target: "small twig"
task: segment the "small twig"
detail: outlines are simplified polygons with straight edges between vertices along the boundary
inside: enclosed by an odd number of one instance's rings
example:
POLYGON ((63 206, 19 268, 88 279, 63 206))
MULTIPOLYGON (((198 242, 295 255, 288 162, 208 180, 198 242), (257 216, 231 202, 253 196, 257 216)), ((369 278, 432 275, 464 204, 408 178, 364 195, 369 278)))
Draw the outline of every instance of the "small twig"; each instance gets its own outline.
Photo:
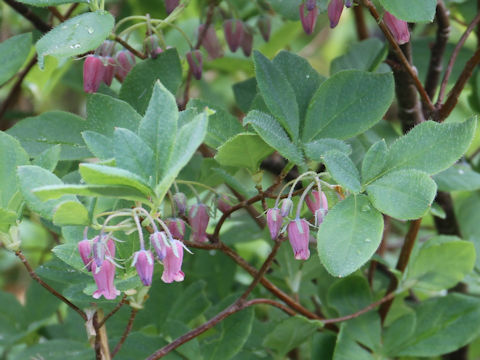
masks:
POLYGON ((460 39, 454 49, 451 56, 446 69, 441 85, 437 101, 435 106, 438 108, 443 101, 445 94, 446 88, 456 60, 461 49, 465 43, 468 37, 475 27, 480 21, 480 12, 473 20, 462 35, 460 39))
POLYGON ((41 285, 43 287, 53 295, 66 304, 72 309, 80 315, 85 322, 88 320, 86 314, 79 308, 54 289, 49 285, 44 282, 34 271, 28 261, 20 250, 16 250, 15 254, 21 261, 27 270, 31 278, 41 285))
MULTIPOLYGON (((413 248, 419 231, 422 218, 411 221, 408 231, 397 262, 396 269, 403 273, 407 267, 410 257, 413 248)), ((393 302, 393 298, 383 303, 379 310, 382 322, 383 323, 393 302)), ((391 294, 397 289, 398 283, 396 278, 392 278, 390 282, 389 287, 387 291, 387 295, 391 294)))
POLYGON ((126 49, 132 53, 137 57, 141 59, 146 59, 148 56, 144 54, 141 53, 132 47, 125 41, 116 35, 115 34, 114 40, 120 44, 126 49))
MULTIPOLYGON (((245 207, 246 211, 250 214, 252 218, 262 230, 266 225, 266 222, 264 218, 251 204, 247 204, 245 207)), ((232 192, 237 198, 240 202, 246 201, 245 197, 233 188, 229 186, 229 188, 232 192)), ((262 195, 259 194, 261 200, 262 195)))
POLYGON ((63 16, 66 19, 68 19, 72 14, 74 10, 78 7, 79 3, 75 3, 71 5, 63 16))
POLYGON ((48 9, 52 14, 54 16, 62 22, 66 20, 65 19, 63 15, 61 14, 57 8, 53 6, 49 6, 48 9))
POLYGON ((102 360, 101 341, 100 333, 98 330, 98 316, 96 311, 92 318, 94 329, 95 327, 95 335, 94 348, 96 356, 96 360, 102 360))
POLYGON ((410 64, 396 41, 388 28, 381 19, 380 16, 372 2, 369 0, 361 0, 363 5, 368 9, 387 39, 401 63, 402 63, 408 73, 411 77, 420 95, 428 110, 433 112, 435 109, 433 104, 430 98, 426 92, 422 84, 417 75, 416 71, 410 64))
POLYGON ((50 31, 53 28, 45 22, 25 5, 14 0, 4 0, 5 4, 6 3, 16 11, 24 17, 31 22, 34 27, 43 33, 50 31))
POLYGON ((112 316, 125 304, 127 296, 128 295, 124 294, 121 300, 110 313, 106 315, 103 319, 98 325, 99 328, 101 328, 111 316, 112 316))
POLYGON ((133 323, 137 314, 138 310, 134 308, 132 308, 131 313, 129 320, 120 340, 111 353, 111 358, 113 358, 118 352, 121 348, 123 344, 126 340, 133 326, 133 323))
POLYGON ((363 12, 363 8, 360 6, 354 5, 353 8, 356 29, 357 35, 358 40, 361 41, 366 39, 369 38, 369 34, 365 19, 364 13, 363 12))
MULTIPOLYGON (((436 16, 437 28, 436 39, 431 49, 431 54, 429 66, 425 82, 425 89, 430 98, 433 99, 438 85, 441 73, 443 68, 442 63, 451 28, 450 27, 449 12, 444 3, 443 0, 438 0, 436 11, 436 16)), ((427 109, 424 109, 424 114, 425 118, 428 118, 427 109)))

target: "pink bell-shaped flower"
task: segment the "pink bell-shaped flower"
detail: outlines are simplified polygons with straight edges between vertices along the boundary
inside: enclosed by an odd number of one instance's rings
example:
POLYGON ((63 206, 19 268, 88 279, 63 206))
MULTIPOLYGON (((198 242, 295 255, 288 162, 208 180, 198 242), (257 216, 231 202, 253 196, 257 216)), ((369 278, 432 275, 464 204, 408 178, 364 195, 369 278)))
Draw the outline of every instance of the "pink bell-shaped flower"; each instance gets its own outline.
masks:
POLYGON ((185 233, 186 231, 186 227, 185 223, 182 219, 178 218, 170 218, 165 221, 166 224, 173 238, 176 239, 180 240, 184 240, 185 233))
POLYGON ((305 33, 309 35, 313 33, 316 23, 318 17, 318 13, 316 4, 312 10, 307 10, 306 14, 305 11, 305 5, 303 2, 300 6, 300 17, 303 28, 305 32, 305 33))
POLYGON ((198 29, 198 36, 201 36, 205 32, 204 36, 202 40, 202 45, 206 50, 208 54, 210 59, 215 59, 223 56, 223 52, 222 47, 218 39, 217 34, 214 27, 209 25, 205 31, 205 24, 201 24, 198 29))
POLYGON ((78 250, 82 260, 88 271, 91 271, 91 264, 93 260, 92 255, 92 241, 87 239, 80 241, 78 244, 78 250))
POLYGON ((293 250, 295 259, 299 260, 301 259, 306 260, 310 257, 309 244, 309 226, 308 222, 304 219, 297 218, 289 223, 287 228, 288 232, 288 237, 293 250))
POLYGON ((272 240, 276 239, 280 231, 282 225, 283 219, 279 209, 277 208, 267 209, 267 224, 272 240))
POLYGON ((344 8, 344 0, 331 0, 331 1, 328 6, 328 15, 330 23, 330 27, 333 28, 337 26, 344 8))
POLYGON ((245 29, 244 33, 242 38, 241 45, 240 45, 245 56, 248 57, 251 55, 253 47, 253 36, 251 32, 247 29, 245 29))
POLYGON ((229 19, 224 22, 224 28, 225 38, 229 47, 232 52, 236 52, 236 51, 241 44, 244 35, 243 22, 240 20, 229 19))
POLYGON ((103 82, 108 86, 110 86, 112 82, 114 77, 116 64, 115 60, 110 56, 108 56, 103 58, 104 62, 105 72, 104 71, 103 82))
POLYGON ((280 213, 282 217, 284 217, 289 216, 293 207, 293 201, 289 198, 285 198, 282 202, 281 208, 280 209, 280 213))
POLYGON ((100 298, 103 295, 105 299, 112 300, 116 298, 121 293, 115 287, 114 283, 115 273, 115 265, 109 260, 105 260, 100 267, 94 262, 92 262, 92 271, 95 282, 97 286, 97 290, 93 293, 93 297, 96 299, 100 298))
POLYGON ((306 198, 306 202, 309 209, 315 216, 316 224, 319 225, 323 222, 323 219, 327 212, 328 208, 328 201, 324 192, 319 193, 318 191, 314 190, 306 198))
POLYGON ((154 267, 153 255, 152 255, 151 251, 142 249, 143 250, 138 251, 134 254, 134 258, 131 266, 135 266, 138 274, 143 285, 147 286, 151 286, 154 267))
POLYGON ((194 50, 187 53, 186 56, 187 61, 194 76, 198 81, 202 78, 203 62, 203 58, 202 53, 198 50, 194 50))
POLYGON ((83 79, 84 91, 88 93, 94 93, 98 91, 100 85, 104 78, 105 68, 101 58, 95 55, 88 55, 84 61, 83 72, 83 79))
POLYGON ((192 229, 192 236, 194 241, 199 242, 207 242, 208 240, 206 234, 206 230, 208 225, 209 219, 208 210, 206 204, 195 204, 190 208, 188 216, 189 223, 192 229))
POLYGON ((165 6, 167 14, 169 14, 175 10, 175 9, 179 4, 180 0, 165 0, 165 6))
POLYGON ((115 56, 116 64, 115 73, 115 77, 121 82, 123 82, 125 78, 130 71, 136 63, 135 56, 131 52, 126 50, 118 51, 115 56))
POLYGON ((150 235, 150 242, 156 253, 158 260, 162 261, 165 258, 166 254, 167 242, 168 244, 166 232, 161 231, 163 232, 154 232, 154 233, 150 235))
POLYGON ((387 26, 391 32, 398 44, 404 44, 410 41, 410 35, 407 22, 397 19, 395 16, 386 11, 383 17, 384 22, 387 26))
POLYGON ((182 263, 183 259, 183 246, 181 242, 177 240, 173 240, 171 247, 166 247, 166 256, 163 260, 164 270, 162 276, 162 280, 166 283, 170 283, 174 281, 180 282, 184 280, 184 274, 181 270, 182 263), (174 251, 172 246, 176 248, 177 255, 175 255, 174 251))

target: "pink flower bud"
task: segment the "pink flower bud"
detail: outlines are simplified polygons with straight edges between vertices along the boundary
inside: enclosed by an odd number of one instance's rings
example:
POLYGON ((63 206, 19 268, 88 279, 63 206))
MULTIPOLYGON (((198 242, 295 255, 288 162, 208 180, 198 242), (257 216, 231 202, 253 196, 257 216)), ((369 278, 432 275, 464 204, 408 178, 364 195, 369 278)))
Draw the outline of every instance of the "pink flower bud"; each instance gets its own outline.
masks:
POLYGON ((98 267, 102 266, 103 263, 106 258, 115 258, 115 245, 114 241, 110 237, 105 243, 105 236, 101 240, 100 236, 96 236, 93 240, 92 251, 93 249, 93 259, 97 266, 98 267))
POLYGON ((328 15, 330 22, 330 27, 332 28, 336 27, 340 19, 344 6, 344 0, 331 0, 331 1, 328 6, 328 15))
POLYGON ((92 55, 88 55, 84 61, 83 72, 83 77, 84 91, 88 93, 93 93, 97 92, 100 85, 104 77, 105 69, 104 65, 102 61, 98 56, 92 55))
POLYGON ((115 266, 110 260, 105 260, 100 267, 94 262, 92 264, 92 271, 95 282, 97 286, 97 290, 93 293, 93 297, 96 299, 100 298, 103 295, 106 299, 111 300, 115 299, 120 293, 115 287, 114 283, 115 271, 115 266))
POLYGON ((153 255, 152 255, 151 251, 143 250, 135 252, 133 261, 131 266, 135 266, 138 274, 142 283, 146 286, 150 286, 152 282, 153 271, 154 267, 153 255))
POLYGON ((115 60, 110 56, 108 56, 103 59, 105 63, 104 62, 105 70, 103 80, 104 83, 108 86, 110 86, 112 82, 114 76, 116 64, 115 60))
POLYGON ((159 54, 158 50, 160 50, 160 52, 162 52, 161 48, 159 46, 159 41, 157 36, 155 35, 150 35, 144 39, 144 43, 145 53, 149 55, 150 55, 151 58, 155 59, 158 55, 159 54))
MULTIPOLYGON (((223 56, 223 51, 219 41, 214 26, 209 26, 206 30, 205 34, 202 41, 202 45, 206 50, 208 54, 210 59, 215 59, 223 56)), ((205 29, 205 25, 201 24, 198 29, 199 36, 204 33, 205 29)))
POLYGON ((316 225, 320 225, 323 221, 323 219, 326 214, 328 210, 328 202, 326 196, 324 192, 320 193, 314 189, 310 195, 306 197, 306 202, 309 209, 314 215, 316 221, 316 225))
POLYGON ((197 80, 200 80, 202 76, 203 59, 202 54, 199 50, 195 50, 188 52, 186 55, 187 61, 194 76, 197 80))
POLYGON ((242 50, 245 56, 248 57, 251 55, 253 47, 253 36, 251 32, 247 30, 245 30, 242 38, 241 45, 242 50))
POLYGON ((269 17, 263 16, 258 19, 257 24, 258 27, 264 41, 268 42, 270 37, 271 29, 271 21, 269 17))
POLYGON ((316 5, 316 0, 307 0, 306 5, 308 11, 310 11, 314 9, 316 5))
POLYGON ((410 41, 410 35, 407 22, 397 19, 395 16, 386 11, 383 17, 384 22, 387 26, 391 32, 398 44, 404 44, 410 41))
POLYGON ((272 209, 268 209, 267 212, 267 225, 269 229, 272 240, 276 239, 280 231, 282 225, 283 219, 278 208, 274 208, 272 209))
POLYGON ((105 40, 99 48, 99 49, 98 53, 102 56, 111 56, 115 45, 115 41, 105 40))
POLYGON ((187 199, 185 194, 184 193, 178 192, 173 195, 173 199, 178 212, 181 215, 185 215, 187 207, 187 199))
POLYGON ((150 235, 150 242, 156 253, 158 260, 162 261, 165 258, 166 254, 166 249, 168 246, 167 236, 165 232, 161 231, 163 232, 156 232, 150 235))
POLYGON ((192 229, 193 240, 197 242, 205 242, 209 240, 206 236, 206 230, 208 225, 209 219, 208 210, 205 204, 195 204, 190 208, 188 216, 189 223, 192 229))
POLYGON ((177 6, 178 6, 180 1, 178 0, 165 0, 165 6, 167 14, 169 14, 174 11, 177 6))
POLYGON ((163 261, 164 269, 162 276, 162 280, 166 283, 170 283, 174 281, 180 282, 184 280, 184 274, 181 270, 182 263, 183 259, 183 247, 181 242, 177 240, 173 240, 172 247, 166 247, 166 256, 163 261), (173 247, 175 247, 177 255, 176 256, 173 247))
POLYGON ((282 202, 281 208, 280 209, 280 213, 282 217, 284 217, 289 216, 293 207, 293 201, 289 198, 285 198, 282 202))
POLYGON ((182 219, 178 218, 170 218, 172 219, 167 219, 165 222, 173 238, 176 239, 180 240, 184 240, 185 233, 186 231, 186 227, 185 223, 182 219))
POLYGON ((311 10, 306 13, 305 12, 305 4, 302 3, 300 6, 300 16, 302 25, 305 32, 305 33, 309 35, 313 33, 316 23, 318 15, 317 7, 316 6, 311 10))
POLYGON ((231 209, 232 208, 230 200, 226 195, 221 195, 217 202, 217 208, 223 213, 229 212, 231 209))
POLYGON ((243 25, 242 21, 230 19, 224 22, 224 28, 225 38, 229 47, 232 52, 236 52, 236 51, 241 44, 242 39, 244 34, 243 25))
POLYGON ((310 252, 308 247, 309 243, 309 225, 306 220, 297 218, 289 223, 287 228, 289 240, 292 247, 294 253, 295 259, 299 260, 301 259, 306 260, 310 257, 310 252))
POLYGON ((118 51, 115 58, 117 65, 115 69, 115 76, 120 82, 124 82, 123 81, 131 69, 132 69, 136 62, 135 57, 131 52, 126 50, 118 51))
POLYGON ((92 241, 86 239, 81 241, 78 244, 78 250, 82 260, 88 271, 91 271, 91 264, 93 259, 91 255, 92 255, 92 241))

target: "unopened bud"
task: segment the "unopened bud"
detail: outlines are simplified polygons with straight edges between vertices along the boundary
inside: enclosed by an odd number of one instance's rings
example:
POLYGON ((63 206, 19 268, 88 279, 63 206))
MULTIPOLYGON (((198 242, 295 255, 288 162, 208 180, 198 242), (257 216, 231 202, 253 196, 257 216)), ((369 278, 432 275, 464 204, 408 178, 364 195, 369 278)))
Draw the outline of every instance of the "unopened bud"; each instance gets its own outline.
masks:
POLYGON ((115 76, 121 83, 133 67, 136 61, 134 56, 131 52, 126 50, 123 50, 118 52, 115 56, 116 64, 115 72, 115 76))
POLYGON ((201 24, 198 29, 198 36, 204 35, 202 39, 202 45, 206 50, 210 59, 215 59, 223 56, 223 51, 219 41, 214 26, 209 26, 205 31, 205 25, 201 24))
POLYGON ((244 33, 243 24, 242 20, 235 20, 231 19, 224 22, 224 28, 225 38, 229 47, 232 52, 235 52, 241 44, 244 33))
POLYGON ((264 41, 268 42, 270 37, 271 29, 271 22, 270 18, 265 16, 261 16, 257 21, 257 25, 264 41))
POLYGON ((154 267, 153 255, 152 255, 151 251, 147 250, 140 250, 135 253, 133 261, 131 266, 135 266, 138 274, 142 283, 146 286, 150 286, 152 282, 153 271, 154 267))
POLYGON ((282 225, 283 219, 282 215, 280 213, 280 209, 276 208, 272 208, 274 209, 268 209, 267 212, 267 224, 272 240, 276 239, 280 231, 282 225))
POLYGON ((300 17, 303 28, 305 32, 305 33, 309 35, 313 33, 316 23, 318 15, 317 7, 316 6, 311 10, 310 10, 305 13, 305 4, 302 3, 300 6, 300 17))
POLYGON ((91 264, 93 259, 92 256, 92 241, 87 239, 80 241, 78 244, 78 250, 81 258, 88 271, 91 271, 91 264))
POLYGON ((206 204, 195 204, 190 208, 188 216, 189 223, 192 229, 193 240, 197 242, 204 242, 208 241, 206 234, 206 230, 208 225, 209 219, 208 210, 206 204))
POLYGON ((83 72, 83 79, 84 91, 88 93, 93 93, 97 92, 100 85, 104 78, 105 67, 102 61, 99 56, 93 55, 88 55, 84 61, 83 72))
POLYGON ((113 80, 116 64, 115 60, 110 56, 106 56, 108 57, 104 57, 103 61, 104 61, 105 70, 103 78, 103 82, 108 86, 110 86, 113 80))
POLYGON ((145 53, 149 55, 151 58, 155 59, 162 50, 159 45, 159 41, 157 35, 150 35, 144 39, 144 43, 145 53))
POLYGON ((286 217, 289 216, 293 207, 293 201, 289 198, 287 198, 282 201, 281 209, 280 207, 280 213, 282 217, 286 217))
POLYGON ((185 194, 181 192, 178 192, 173 195, 173 200, 177 209, 178 213, 181 215, 185 215, 187 207, 187 199, 185 194))
POLYGON ((407 22, 397 19, 395 16, 388 12, 385 12, 383 19, 385 23, 391 32, 398 44, 404 44, 410 41, 410 35, 407 22))
POLYGON ((183 240, 185 235, 186 230, 186 226, 184 221, 182 219, 178 218, 170 218, 172 219, 167 219, 165 222, 171 234, 174 239, 183 240))
POLYGON ((340 19, 344 6, 344 0, 331 0, 331 1, 328 6, 328 15, 330 23, 330 27, 332 28, 336 27, 340 19))
POLYGON ((249 29, 246 29, 244 32, 241 43, 241 47, 243 52, 246 57, 248 57, 251 55, 253 47, 253 36, 249 29))
POLYGON ((203 60, 202 53, 198 50, 194 50, 189 52, 186 54, 187 61, 194 76, 197 80, 200 80, 202 76, 203 60))

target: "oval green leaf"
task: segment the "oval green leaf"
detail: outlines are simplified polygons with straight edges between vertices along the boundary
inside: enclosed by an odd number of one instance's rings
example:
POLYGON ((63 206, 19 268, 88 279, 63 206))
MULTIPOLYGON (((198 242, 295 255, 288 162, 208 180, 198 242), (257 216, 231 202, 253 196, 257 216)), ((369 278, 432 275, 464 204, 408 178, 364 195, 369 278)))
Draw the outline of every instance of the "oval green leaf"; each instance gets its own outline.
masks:
POLYGON ((29 54, 32 41, 32 33, 25 33, 10 38, 0 43, 0 64, 3 64, 0 68, 0 85, 4 84, 7 81, 20 69, 29 54))

